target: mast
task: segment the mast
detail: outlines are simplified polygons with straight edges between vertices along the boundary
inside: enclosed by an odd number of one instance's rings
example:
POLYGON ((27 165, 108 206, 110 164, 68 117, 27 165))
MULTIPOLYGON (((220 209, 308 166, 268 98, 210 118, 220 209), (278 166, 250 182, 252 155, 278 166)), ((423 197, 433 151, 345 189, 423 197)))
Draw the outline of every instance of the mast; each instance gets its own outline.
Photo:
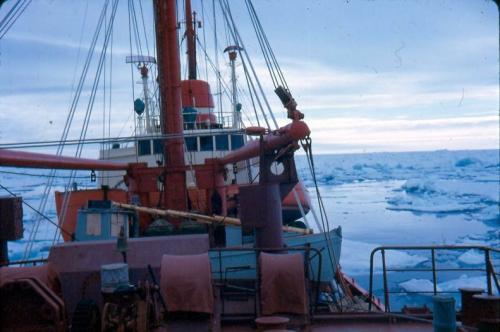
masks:
POLYGON ((142 80, 143 87, 144 101, 145 106, 146 128, 146 132, 147 134, 151 134, 153 133, 151 124, 150 109, 149 87, 148 86, 148 69, 145 63, 140 67, 140 71, 142 80))
POLYGON ((183 131, 181 95, 180 64, 178 38, 177 33, 176 0, 154 0, 154 7, 156 22, 157 58, 159 73, 159 84, 162 134, 176 137, 165 140, 164 149, 164 166, 165 174, 163 178, 164 189, 163 200, 164 207, 168 209, 187 210, 187 202, 186 177, 185 171, 183 131))
POLYGON ((197 79, 197 74, 196 51, 196 33, 195 29, 196 21, 196 12, 192 13, 191 4, 191 0, 185 0, 185 9, 186 31, 187 48, 188 62, 188 79, 197 79), (195 19, 193 22, 193 13, 195 15, 195 19))
POLYGON ((229 56, 230 63, 231 69, 232 94, 233 121, 232 127, 238 129, 241 121, 240 116, 240 111, 241 105, 239 105, 237 98, 236 71, 235 64, 237 57, 237 52, 244 49, 236 45, 231 46, 227 46, 224 52, 228 52, 229 56))

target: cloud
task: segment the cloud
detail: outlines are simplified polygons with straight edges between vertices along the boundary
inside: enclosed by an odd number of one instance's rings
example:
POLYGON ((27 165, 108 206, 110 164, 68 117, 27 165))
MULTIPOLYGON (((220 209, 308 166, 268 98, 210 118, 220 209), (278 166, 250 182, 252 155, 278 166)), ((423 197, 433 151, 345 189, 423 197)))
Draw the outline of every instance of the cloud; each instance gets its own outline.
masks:
POLYGON ((320 152, 335 152, 336 147, 341 146, 342 150, 336 152, 389 151, 397 151, 446 149, 475 149, 498 148, 499 131, 498 126, 498 115, 486 115, 484 116, 476 116, 445 118, 423 119, 408 118, 404 119, 350 118, 324 119, 312 119, 307 122, 312 132, 313 141, 321 147, 320 152))
MULTIPOLYGON (((18 33, 9 35, 8 42, 15 42, 20 43, 31 46, 35 46, 32 44, 37 44, 42 46, 59 48, 75 50, 79 50, 87 52, 90 50, 90 44, 86 43, 81 44, 69 39, 53 38, 46 36, 38 34, 37 35, 31 34, 25 34, 18 33)), ((113 46, 113 55, 123 58, 128 55, 130 55, 130 50, 123 47, 119 47, 113 46)), ((96 45, 94 53, 100 53, 102 48, 102 42, 96 45)), ((101 31, 101 36, 103 34, 101 31)))
MULTIPOLYGON (((396 46, 388 50, 381 47, 381 53, 373 54, 368 51, 380 47, 379 42, 355 47, 347 40, 346 52, 356 50, 361 51, 341 61, 342 53, 323 43, 319 49, 304 50, 292 37, 291 46, 282 52, 289 56, 279 59, 281 67, 300 109, 306 114, 306 122, 310 125, 315 143, 324 152, 355 150, 382 151, 451 148, 498 148, 498 70, 496 62, 484 61, 480 55, 490 55, 489 49, 498 49, 497 35, 478 37, 473 35, 473 28, 471 34, 459 39, 432 38, 428 41, 410 35, 405 39, 404 66, 395 67, 393 50, 400 46, 400 35, 393 39, 380 34, 380 44, 396 46), (428 52, 433 47, 440 48, 434 52, 428 52), (456 63, 468 63, 458 68, 456 63)), ((7 64, 0 68, 0 74, 4 79, 0 84, 0 142, 59 138, 71 98, 70 84, 73 68, 66 65, 76 59, 77 50, 81 48, 80 63, 89 47, 88 41, 79 44, 79 24, 71 31, 58 31, 57 37, 48 37, 59 26, 70 26, 57 21, 35 31, 14 29, 2 43, 3 56, 24 53, 32 58, 20 58, 15 61, 2 61, 7 64), (31 55, 28 50, 55 49, 53 53, 31 55), (14 74, 8 66, 17 68, 14 74)), ((131 105, 130 66, 125 66, 123 58, 129 54, 126 24, 116 27, 113 52, 120 60, 113 59, 113 114, 117 115, 112 124, 112 131, 117 134, 124 128, 122 134, 129 135, 131 105)), ((288 122, 282 105, 275 95, 266 65, 260 59, 259 49, 255 47, 254 66, 280 124, 288 122)), ((90 128, 91 134, 97 136, 102 132, 101 115, 96 114, 90 128)), ((228 83, 230 75, 226 55, 220 55, 221 70, 228 83)), ((246 83, 240 62, 238 76, 240 86, 244 87, 246 83)), ((81 14, 62 15, 64 20, 81 20, 81 14)), ((80 113, 75 119, 75 136, 83 118, 80 113)), ((89 39, 94 29, 82 29, 85 33, 83 40, 89 39)), ((99 113, 102 103, 99 95, 95 112, 99 113)), ((204 61, 200 61, 199 72, 204 74, 204 61)), ((323 36, 335 40, 336 31, 328 30, 333 36, 323 36)), ((251 105, 243 105, 252 118, 251 105)), ((373 34, 363 32, 361 36, 372 39, 373 34)), ((35 19, 43 21, 45 16, 36 15, 35 19)), ((216 85, 212 85, 212 91, 216 94, 216 85)), ((214 53, 209 46, 208 55, 214 53)), ((225 111, 230 109, 225 101, 225 111)), ((83 97, 81 108, 86 105, 83 97)), ((102 4, 94 3, 97 9, 102 4)), ((67 6, 47 6, 58 8, 67 6)), ((339 50, 344 46, 336 45, 339 50)))

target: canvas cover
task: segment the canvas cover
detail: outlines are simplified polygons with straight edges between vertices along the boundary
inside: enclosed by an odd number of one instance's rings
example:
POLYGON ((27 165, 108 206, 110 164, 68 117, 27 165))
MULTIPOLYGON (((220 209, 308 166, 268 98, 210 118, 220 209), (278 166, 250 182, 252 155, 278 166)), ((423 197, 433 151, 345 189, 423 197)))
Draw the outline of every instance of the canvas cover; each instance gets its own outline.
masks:
POLYGON ((161 263, 161 276, 160 287, 167 306, 167 311, 172 312, 192 312, 213 314, 214 299, 211 274, 210 259, 207 253, 202 254, 190 255, 163 255, 161 263))
POLYGON ((306 286, 305 279, 304 263, 302 254, 279 254, 261 253, 259 260, 260 264, 261 286, 261 298, 262 314, 267 315, 271 315, 277 313, 286 313, 304 315, 308 313, 307 306, 306 286))

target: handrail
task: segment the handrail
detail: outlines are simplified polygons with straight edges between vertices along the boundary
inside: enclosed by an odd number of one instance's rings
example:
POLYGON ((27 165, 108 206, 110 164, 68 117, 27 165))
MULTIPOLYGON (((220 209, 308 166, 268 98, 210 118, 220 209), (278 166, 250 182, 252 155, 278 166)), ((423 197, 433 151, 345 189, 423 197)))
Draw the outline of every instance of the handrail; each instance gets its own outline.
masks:
MULTIPOLYGON (((219 271, 213 271, 213 273, 218 274, 222 280, 223 273, 222 268, 222 259, 224 259, 221 254, 223 252, 253 252, 257 257, 262 252, 268 252, 275 253, 292 251, 304 253, 304 268, 306 273, 306 279, 313 281, 315 288, 315 296, 316 300, 313 301, 313 294, 311 294, 311 289, 309 289, 309 312, 311 316, 317 312, 318 298, 322 269, 322 256, 321 251, 313 247, 307 245, 305 246, 301 246, 278 248, 231 247, 217 248, 211 248, 209 252, 217 253, 216 259, 218 259, 219 271), (318 262, 317 269, 313 269, 311 262, 317 258, 318 262), (308 274, 312 274, 310 278, 307 278, 308 274), (311 251, 315 253, 314 255, 310 255, 311 251)), ((259 265, 259 260, 256 258, 256 271, 260 270, 259 265)), ((259 285, 256 283, 256 292, 259 292, 259 285)), ((254 315, 257 315, 257 309, 255 311, 254 315)), ((260 280, 257 275, 256 281, 260 280)))
POLYGON ((500 292, 500 284, 498 278, 500 274, 495 271, 491 258, 490 252, 500 253, 500 249, 481 245, 434 245, 414 246, 394 245, 392 246, 380 246, 375 248, 371 251, 370 258, 369 296, 369 311, 372 310, 374 264, 373 264, 375 254, 380 251, 382 259, 382 269, 384 293, 384 303, 386 312, 390 312, 390 293, 398 293, 388 291, 388 285, 387 272, 432 272, 433 292, 428 291, 410 292, 411 293, 432 293, 435 295, 438 293, 444 293, 437 290, 437 271, 482 271, 486 272, 487 284, 487 291, 490 296, 493 292, 491 279, 493 279, 498 292, 500 292), (474 268, 448 268, 438 269, 436 266, 436 251, 443 250, 472 250, 479 250, 484 252, 484 269, 474 268), (385 252, 390 250, 418 251, 431 250, 431 268, 413 269, 388 269, 386 265, 386 259, 385 252))
POLYGON ((6 263, 0 264, 0 267, 5 267, 17 265, 24 265, 33 264, 34 266, 38 264, 36 263, 47 263, 49 259, 45 258, 41 258, 39 259, 20 260, 16 261, 10 261, 6 263))

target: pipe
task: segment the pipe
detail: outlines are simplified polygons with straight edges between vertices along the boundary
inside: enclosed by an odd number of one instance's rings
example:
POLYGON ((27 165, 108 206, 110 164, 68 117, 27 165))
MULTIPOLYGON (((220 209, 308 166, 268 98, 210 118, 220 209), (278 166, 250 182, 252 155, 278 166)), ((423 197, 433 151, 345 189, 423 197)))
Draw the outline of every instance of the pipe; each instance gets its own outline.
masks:
MULTIPOLYGON (((284 147, 307 137, 311 133, 306 123, 302 121, 293 121, 293 122, 268 134, 263 137, 264 141, 264 149, 267 151, 273 150, 284 147)), ((239 161, 250 159, 260 155, 260 140, 255 140, 246 144, 238 150, 232 152, 221 158, 217 158, 216 160, 218 164, 223 165, 235 163, 239 161)))
POLYGON ((126 170, 130 167, 128 163, 121 163, 101 160, 97 160, 73 157, 61 156, 52 155, 48 154, 0 149, 0 166, 16 167, 56 169, 87 170, 98 170, 102 171, 107 170, 126 170))
MULTIPOLYGON (((211 216, 195 213, 186 212, 182 211, 170 210, 164 210, 139 206, 116 202, 112 202, 113 205, 124 209, 128 209, 140 212, 161 216, 165 216, 177 218, 187 218, 192 219, 200 223, 210 224, 214 223, 218 223, 231 226, 235 226, 240 227, 241 223, 240 219, 230 217, 215 215, 211 216)), ((292 232, 304 235, 312 234, 312 230, 288 226, 283 226, 282 229, 286 232, 292 232)))
POLYGON ((163 135, 176 135, 177 138, 166 141, 164 147, 164 170, 165 168, 163 203, 164 207, 182 210, 187 210, 187 196, 184 154, 183 125, 182 113, 179 45, 177 31, 176 0, 155 0, 154 7, 156 21, 157 55, 159 74, 162 131, 163 135))

